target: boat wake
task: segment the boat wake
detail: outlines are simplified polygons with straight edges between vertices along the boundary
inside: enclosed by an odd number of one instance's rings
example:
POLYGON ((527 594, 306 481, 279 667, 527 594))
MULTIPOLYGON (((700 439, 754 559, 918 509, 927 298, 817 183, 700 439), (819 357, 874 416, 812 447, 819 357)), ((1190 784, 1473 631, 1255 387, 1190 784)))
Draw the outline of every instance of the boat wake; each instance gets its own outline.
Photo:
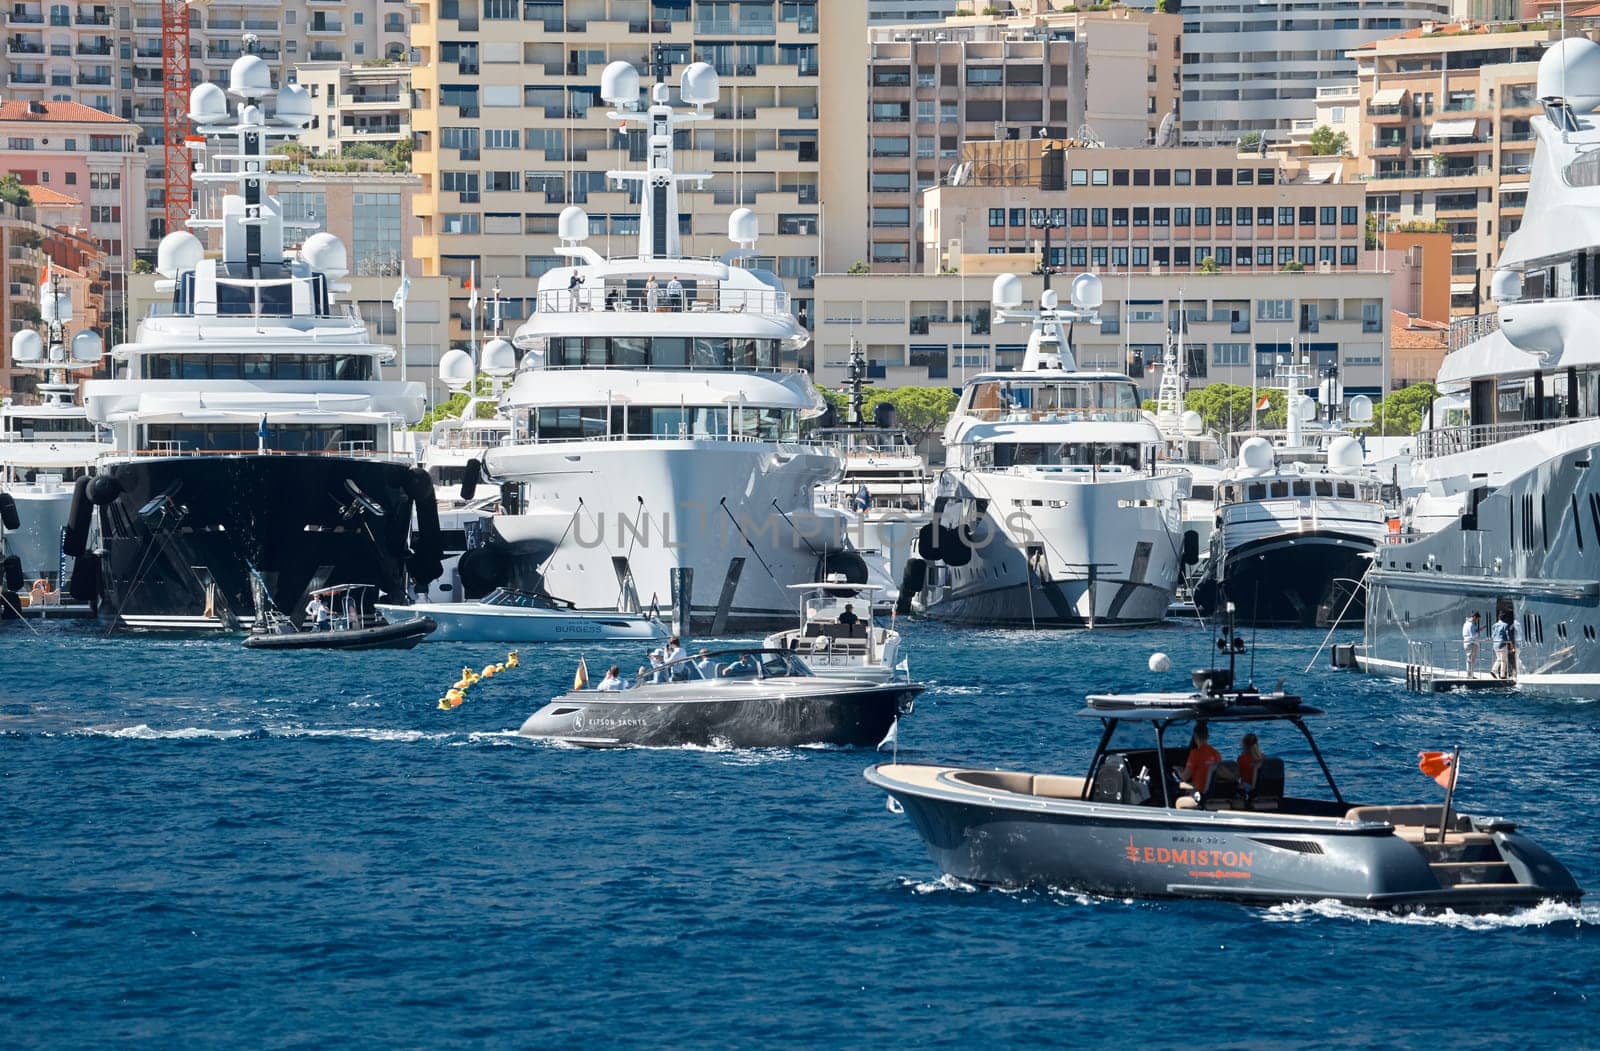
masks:
POLYGON ((1067 889, 1030 887, 985 887, 945 874, 934 880, 917 880, 907 877, 900 878, 899 885, 917 895, 943 894, 948 893, 966 895, 987 892, 1022 901, 1039 900, 1066 906, 1087 906, 1111 903, 1136 904, 1133 900, 1098 896, 1067 889))
POLYGON ((1567 924, 1575 926, 1600 926, 1600 904, 1573 905, 1569 903, 1550 901, 1510 913, 1488 914, 1465 914, 1456 912, 1399 914, 1349 905, 1331 900, 1273 906, 1264 911, 1268 922, 1306 922, 1322 919, 1353 920, 1368 923, 1451 928, 1475 932, 1525 928, 1539 928, 1567 924))

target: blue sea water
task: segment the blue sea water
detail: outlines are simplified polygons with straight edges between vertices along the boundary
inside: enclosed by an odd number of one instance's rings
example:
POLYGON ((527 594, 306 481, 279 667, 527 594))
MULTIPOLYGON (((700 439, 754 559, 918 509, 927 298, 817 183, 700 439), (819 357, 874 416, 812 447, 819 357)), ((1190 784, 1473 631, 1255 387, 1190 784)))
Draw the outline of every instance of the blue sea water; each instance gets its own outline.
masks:
MULTIPOLYGON (((406 654, 246 653, 235 640, 108 637, 88 625, 50 627, 39 637, 10 624, 0 645, 0 1046, 390 1046, 1127 1044, 1137 1046, 1319 1045, 1596 1046, 1593 992, 1600 981, 1600 906, 1547 906, 1508 918, 1390 918, 1325 904, 1275 908, 1094 899, 1067 892, 977 890, 940 878, 911 827, 859 775, 878 756, 866 751, 577 750, 525 741, 513 732, 527 714, 570 682, 578 647, 524 648, 521 668, 474 688, 461 709, 439 712, 435 699, 460 670, 504 655, 495 647, 428 644, 406 654)), ((1568 864, 1585 887, 1599 888, 1600 706, 1507 695, 1420 696, 1318 664, 1302 677, 1319 633, 1263 632, 1255 654, 1259 682, 1284 675, 1332 713, 1318 733, 1348 799, 1433 800, 1439 792, 1415 770, 1417 749, 1464 745, 1461 808, 1513 817, 1568 864)), ((900 757, 1071 772, 1084 769, 1098 725, 1072 715, 1088 690, 1174 687, 1181 674, 1151 675, 1148 653, 1170 651, 1178 670, 1205 661, 1206 634, 1194 627, 1072 634, 967 632, 911 623, 906 644, 915 674, 933 684, 899 730, 900 757)), ((588 666, 638 660, 633 646, 587 647, 588 666)))

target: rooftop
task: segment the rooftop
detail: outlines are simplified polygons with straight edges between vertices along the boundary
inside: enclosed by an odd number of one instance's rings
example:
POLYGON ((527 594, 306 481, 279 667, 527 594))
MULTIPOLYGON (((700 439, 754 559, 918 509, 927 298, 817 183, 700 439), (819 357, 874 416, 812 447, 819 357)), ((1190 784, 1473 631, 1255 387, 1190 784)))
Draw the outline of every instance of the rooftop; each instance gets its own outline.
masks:
POLYGON ((1391 345, 1392 349, 1417 350, 1445 349, 1450 325, 1409 315, 1395 308, 1391 313, 1391 345))
POLYGON ((34 207, 66 206, 79 205, 83 203, 81 199, 57 191, 46 186, 35 184, 29 184, 24 187, 27 191, 34 207))
POLYGON ((7 100, 0 103, 0 122, 17 121, 87 123, 111 124, 134 128, 133 122, 76 102, 50 101, 7 100))

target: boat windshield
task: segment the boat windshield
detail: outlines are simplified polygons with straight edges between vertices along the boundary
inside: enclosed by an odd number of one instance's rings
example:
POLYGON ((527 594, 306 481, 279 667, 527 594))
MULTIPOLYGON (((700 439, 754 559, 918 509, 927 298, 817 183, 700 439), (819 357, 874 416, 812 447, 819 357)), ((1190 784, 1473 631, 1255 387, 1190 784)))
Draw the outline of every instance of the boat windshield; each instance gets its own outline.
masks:
POLYGON ((483 604, 488 605, 522 608, 551 608, 552 603, 547 599, 510 588, 496 588, 481 600, 483 604))
POLYGON ((645 675, 647 682, 656 683, 717 679, 767 679, 812 677, 815 673, 798 657, 781 650, 752 650, 748 651, 725 651, 681 658, 645 675))

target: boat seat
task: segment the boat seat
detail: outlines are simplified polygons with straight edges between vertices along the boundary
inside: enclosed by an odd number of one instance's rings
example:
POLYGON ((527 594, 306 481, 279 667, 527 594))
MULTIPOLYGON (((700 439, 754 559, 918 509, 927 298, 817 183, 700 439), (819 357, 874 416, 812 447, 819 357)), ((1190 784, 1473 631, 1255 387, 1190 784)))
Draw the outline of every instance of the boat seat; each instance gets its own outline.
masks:
MULTIPOLYGON (((1409 841, 1420 841, 1437 836, 1443 804, 1384 805, 1356 806, 1346 812, 1345 819, 1351 821, 1383 822, 1395 826, 1397 835, 1409 841)), ((1470 819, 1455 811, 1449 831, 1452 835, 1470 833, 1472 828, 1470 819)))
POLYGON ((1268 756, 1260 761, 1249 798, 1249 807, 1254 810, 1276 810, 1281 803, 1285 787, 1285 772, 1282 758, 1268 756))
POLYGON ((1086 780, 1082 777, 1057 775, 1034 775, 1031 794, 1037 797, 1060 799, 1082 799, 1086 780))

